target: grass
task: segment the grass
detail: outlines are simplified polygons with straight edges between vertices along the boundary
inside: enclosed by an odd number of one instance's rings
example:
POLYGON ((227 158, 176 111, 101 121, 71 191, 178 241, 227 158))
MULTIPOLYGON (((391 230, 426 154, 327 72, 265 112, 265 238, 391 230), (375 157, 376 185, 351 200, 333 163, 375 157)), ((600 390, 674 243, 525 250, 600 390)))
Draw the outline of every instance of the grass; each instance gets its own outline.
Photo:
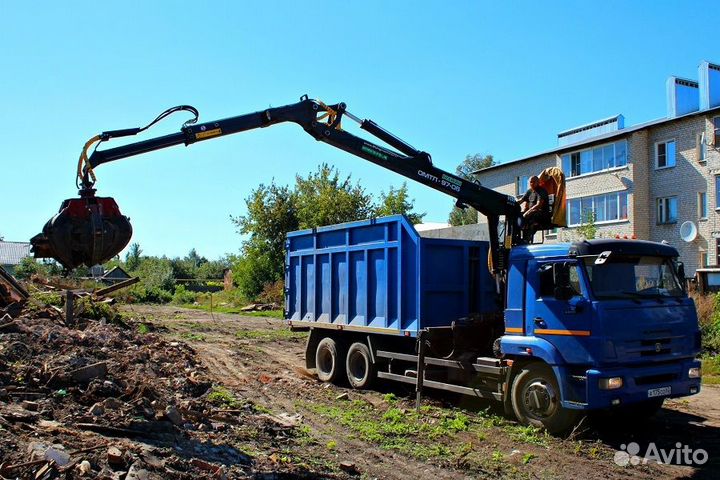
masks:
MULTIPOLYGON (((242 307, 226 305, 213 305, 212 312, 216 313, 235 314, 246 316, 259 317, 264 317, 282 319, 283 317, 283 310, 274 310, 251 312, 243 312, 242 307)), ((210 304, 183 304, 181 307, 196 310, 210 311, 210 304)))
POLYGON ((476 435, 486 428, 483 422, 474 421, 466 414, 457 410, 450 410, 427 406, 423 406, 419 412, 413 409, 404 409, 392 393, 384 396, 389 408, 383 411, 362 400, 337 402, 330 405, 319 403, 303 403, 302 406, 320 415, 349 429, 360 439, 377 445, 382 449, 395 451, 425 460, 430 459, 446 462, 468 457, 472 453, 476 453, 472 442, 455 441, 461 432, 476 435), (449 445, 438 442, 441 437, 453 439, 449 445))
POLYGON ((244 340, 274 341, 289 340, 304 340, 308 334, 307 332, 298 332, 285 328, 270 330, 240 330, 235 334, 236 338, 244 340))
POLYGON ((231 409, 235 409, 244 407, 245 403, 239 400, 226 388, 222 386, 214 386, 208 395, 207 400, 215 405, 231 409))
POLYGON ((193 341, 204 341, 206 340, 206 336, 204 334, 191 332, 184 332, 180 334, 180 337, 186 340, 193 341))
POLYGON ((706 356, 702 358, 702 380, 704 384, 713 385, 720 385, 720 356, 706 356))

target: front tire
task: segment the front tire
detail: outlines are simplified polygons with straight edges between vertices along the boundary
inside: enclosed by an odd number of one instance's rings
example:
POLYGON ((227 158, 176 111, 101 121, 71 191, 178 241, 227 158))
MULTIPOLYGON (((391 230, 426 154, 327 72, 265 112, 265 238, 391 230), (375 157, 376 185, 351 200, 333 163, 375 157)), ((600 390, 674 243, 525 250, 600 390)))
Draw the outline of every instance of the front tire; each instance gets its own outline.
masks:
POLYGON ((550 434, 560 434, 565 432, 575 425, 581 415, 579 411, 563 408, 561 404, 560 391, 555 375, 550 367, 541 363, 533 363, 523 367, 519 374, 515 378, 512 385, 511 396, 513 410, 517 418, 521 423, 546 429, 550 434))
POLYGON ((375 366, 372 360, 369 348, 363 343, 357 342, 352 344, 348 350, 345 364, 348 380, 351 386, 356 389, 369 389, 376 376, 376 371, 375 366))
POLYGON ((333 338, 325 337, 317 345, 315 359, 315 365, 317 376, 321 381, 335 383, 344 375, 344 362, 340 359, 342 358, 339 344, 333 338))

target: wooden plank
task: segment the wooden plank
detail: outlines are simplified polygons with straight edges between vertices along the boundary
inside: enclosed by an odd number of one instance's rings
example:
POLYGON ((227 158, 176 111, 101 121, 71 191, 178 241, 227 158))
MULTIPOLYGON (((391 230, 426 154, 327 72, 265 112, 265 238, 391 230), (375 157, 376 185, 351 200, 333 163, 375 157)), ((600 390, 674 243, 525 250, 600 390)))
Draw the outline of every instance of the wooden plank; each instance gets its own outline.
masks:
POLYGON ((132 285, 140 281, 140 277, 134 277, 115 284, 111 286, 95 291, 94 294, 96 296, 103 296, 113 292, 132 285))

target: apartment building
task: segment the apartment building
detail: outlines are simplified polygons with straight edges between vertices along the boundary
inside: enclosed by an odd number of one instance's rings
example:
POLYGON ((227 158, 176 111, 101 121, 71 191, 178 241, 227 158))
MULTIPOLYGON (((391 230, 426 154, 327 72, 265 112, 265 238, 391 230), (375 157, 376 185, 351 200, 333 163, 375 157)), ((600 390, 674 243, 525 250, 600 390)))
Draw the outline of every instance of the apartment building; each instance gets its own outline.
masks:
POLYGON ((560 132, 556 148, 528 157, 496 165, 474 173, 484 186, 516 196, 524 194, 530 176, 539 174, 545 168, 554 166, 561 167, 566 177, 568 227, 545 232, 544 242, 574 241, 580 238, 577 228, 592 217, 597 228, 596 237, 625 237, 667 242, 678 248, 688 275, 693 275, 698 267, 720 265, 720 66, 707 62, 701 62, 698 81, 674 77, 667 79, 667 117, 626 128, 622 114, 560 132))

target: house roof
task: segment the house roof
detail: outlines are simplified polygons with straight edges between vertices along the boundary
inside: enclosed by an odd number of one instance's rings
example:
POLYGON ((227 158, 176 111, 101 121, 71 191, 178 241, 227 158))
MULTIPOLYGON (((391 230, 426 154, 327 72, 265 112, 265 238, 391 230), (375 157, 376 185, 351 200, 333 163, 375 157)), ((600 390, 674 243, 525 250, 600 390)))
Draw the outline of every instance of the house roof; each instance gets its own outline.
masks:
POLYGON ((558 154, 575 150, 582 147, 606 141, 610 139, 624 136, 643 129, 699 115, 716 113, 720 113, 720 106, 716 106, 705 110, 697 111, 675 117, 669 118, 665 117, 618 130, 602 134, 579 141, 571 144, 559 146, 552 149, 503 163, 501 163, 472 172, 474 174, 480 174, 492 170, 508 166, 535 159, 541 156, 551 154, 558 154))
POLYGON ((0 265, 19 265, 22 259, 29 256, 32 256, 30 243, 5 241, 0 241, 0 265))
POLYGON ((130 278, 130 276, 123 268, 119 266, 115 266, 103 275, 102 278, 130 278))

